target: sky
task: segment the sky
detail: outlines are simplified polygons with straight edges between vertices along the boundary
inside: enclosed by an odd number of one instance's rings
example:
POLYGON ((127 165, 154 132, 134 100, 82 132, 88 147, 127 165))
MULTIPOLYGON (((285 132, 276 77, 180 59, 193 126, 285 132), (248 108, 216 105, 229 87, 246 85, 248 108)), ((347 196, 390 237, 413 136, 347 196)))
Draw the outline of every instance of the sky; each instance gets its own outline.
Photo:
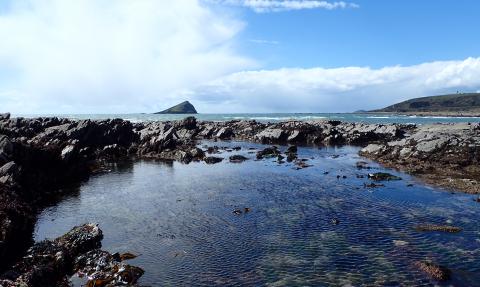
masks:
POLYGON ((155 112, 188 99, 202 113, 297 112, 348 112, 378 108, 411 98, 447 93, 480 91, 480 41, 477 16, 480 12, 480 0, 355 0, 349 1, 277 0, 117 0, 0 0, 0 111, 19 114, 124 113, 155 112))

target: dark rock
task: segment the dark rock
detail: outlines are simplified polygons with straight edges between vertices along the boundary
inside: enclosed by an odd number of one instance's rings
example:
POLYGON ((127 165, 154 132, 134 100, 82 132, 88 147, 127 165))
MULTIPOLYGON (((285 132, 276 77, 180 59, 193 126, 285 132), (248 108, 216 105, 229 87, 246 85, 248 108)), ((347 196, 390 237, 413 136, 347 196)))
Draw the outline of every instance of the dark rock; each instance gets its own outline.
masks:
POLYGON ((216 146, 212 146, 214 147, 209 147, 208 146, 207 153, 212 154, 219 153, 219 148, 216 146))
POLYGON ((268 158, 278 156, 280 153, 277 147, 275 146, 271 146, 273 147, 269 147, 257 152, 256 157, 258 159, 268 158))
POLYGON ((144 273, 143 269, 123 263, 122 261, 135 258, 135 256, 128 256, 134 254, 116 254, 112 255, 108 252, 97 249, 77 257, 74 262, 74 269, 79 277, 83 277, 88 276, 88 280, 86 286, 136 286, 137 281, 144 273))
POLYGON ((292 145, 288 147, 286 153, 295 153, 296 155, 297 151, 297 146, 293 145, 292 145))
POLYGON ((235 135, 233 131, 230 127, 223 127, 217 132, 216 137, 220 139, 229 139, 233 137, 235 135))
POLYGON ((242 162, 246 160, 248 160, 248 158, 244 156, 240 155, 233 155, 229 157, 230 162, 234 163, 238 163, 242 162))
POLYGON ((191 154, 194 160, 200 160, 204 158, 205 154, 202 149, 196 147, 190 150, 190 154, 191 154))
POLYGON ((306 141, 306 133, 303 131, 299 130, 295 130, 288 136, 287 141, 291 143, 301 143, 306 141))
POLYGON ((62 150, 60 155, 61 159, 65 161, 69 161, 74 158, 74 157, 76 153, 76 149, 77 149, 75 145, 69 145, 62 149, 62 150))
POLYGON ((59 282, 63 282, 67 274, 72 274, 71 263, 75 257, 92 249, 98 248, 103 237, 102 233, 96 224, 87 224, 73 228, 70 232, 52 241, 47 240, 38 243, 28 250, 27 255, 13 267, 9 274, 17 274, 4 281, 4 285, 10 286, 58 286, 59 282))
POLYGON ((283 129, 277 129, 266 129, 255 135, 254 139, 260 142, 265 144, 270 143, 279 143, 286 142, 287 138, 287 134, 286 133, 283 129))
POLYGON ((101 152, 101 156, 106 158, 115 159, 128 156, 127 155, 127 149, 123 147, 116 144, 111 144, 113 145, 108 145, 103 148, 101 152))
POLYGON ((297 154, 295 153, 288 153, 287 156, 287 162, 291 162, 296 160, 297 158, 297 154))
POLYGON ((13 184, 16 180, 18 177, 20 173, 20 168, 15 162, 11 161, 7 163, 0 167, 0 184, 6 184, 8 183, 13 184))
POLYGON ((379 172, 377 173, 372 173, 368 174, 368 178, 372 180, 379 181, 389 181, 396 180, 400 180, 403 178, 387 173, 379 172))
POLYGON ((191 116, 190 117, 186 117, 186 118, 180 121, 178 121, 176 126, 178 127, 182 127, 188 130, 193 130, 197 128, 197 121, 195 117, 191 116))
POLYGON ((0 135, 0 165, 1 165, 7 162, 11 157, 13 150, 13 145, 12 143, 7 136, 3 135, 0 135))
POLYGON ((0 113, 0 121, 2 120, 6 120, 10 119, 10 113, 0 113))
POLYGON ((220 162, 223 161, 223 158, 219 157, 209 156, 210 157, 205 157, 204 159, 205 163, 210 164, 215 164, 220 162))
POLYGON ((287 158, 287 162, 291 162, 297 159, 297 146, 296 146, 293 145, 288 147, 286 152, 287 158))

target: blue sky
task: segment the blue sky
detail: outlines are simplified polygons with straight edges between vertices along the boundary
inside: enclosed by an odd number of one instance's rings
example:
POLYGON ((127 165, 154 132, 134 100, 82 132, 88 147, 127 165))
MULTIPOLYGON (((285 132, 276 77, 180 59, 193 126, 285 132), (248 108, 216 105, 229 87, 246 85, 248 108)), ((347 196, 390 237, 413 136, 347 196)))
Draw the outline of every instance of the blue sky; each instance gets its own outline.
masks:
POLYGON ((188 99, 202 112, 343 112, 377 108, 410 98, 460 91, 480 91, 480 42, 478 32, 479 1, 388 0, 328 1, 304 0, 180 0, 175 1, 97 0, 70 1, 58 0, 0 0, 0 57, 0 100, 3 110, 18 113, 108 113, 153 112, 188 99))
POLYGON ((242 9, 241 13, 248 24, 245 30, 241 33, 242 49, 253 57, 263 60, 266 68, 295 67, 313 67, 318 66, 327 67, 362 66, 379 67, 397 65, 412 65, 425 62, 444 60, 461 59, 479 55, 480 40, 478 36, 480 5, 480 1, 468 0, 409 0, 395 1, 373 0, 354 1, 360 8, 331 10, 319 9, 280 12, 274 13, 256 13, 248 9, 242 9), (248 42, 248 39, 259 39, 277 42, 277 44, 259 44, 248 42))

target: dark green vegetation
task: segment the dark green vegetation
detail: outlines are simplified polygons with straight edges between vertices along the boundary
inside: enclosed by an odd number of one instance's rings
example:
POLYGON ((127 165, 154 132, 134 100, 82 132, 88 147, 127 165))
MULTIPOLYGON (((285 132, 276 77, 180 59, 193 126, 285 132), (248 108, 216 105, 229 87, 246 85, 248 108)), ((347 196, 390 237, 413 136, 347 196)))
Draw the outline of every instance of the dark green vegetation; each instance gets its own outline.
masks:
POLYGON ((417 98, 398 103, 385 108, 372 111, 370 112, 408 113, 429 113, 427 112, 436 113, 473 113, 480 114, 480 93, 464 93, 460 94, 452 94, 417 98))
POLYGON ((188 101, 184 101, 184 102, 160 112, 154 113, 157 114, 197 114, 197 112, 194 106, 188 101))

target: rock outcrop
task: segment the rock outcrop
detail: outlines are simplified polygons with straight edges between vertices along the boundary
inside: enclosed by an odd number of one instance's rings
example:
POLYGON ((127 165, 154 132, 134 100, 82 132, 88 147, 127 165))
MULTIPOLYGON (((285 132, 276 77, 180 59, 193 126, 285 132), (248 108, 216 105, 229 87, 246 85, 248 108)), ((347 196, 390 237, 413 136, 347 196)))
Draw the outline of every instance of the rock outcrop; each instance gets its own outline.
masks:
POLYGON ((381 144, 370 144, 360 151, 362 155, 383 163, 388 166, 398 168, 418 176, 433 184, 447 188, 456 189, 471 193, 480 193, 480 133, 478 124, 438 124, 420 126, 410 131, 410 134, 406 137, 381 144))
POLYGON ((47 286, 71 286, 68 277, 75 273, 79 273, 83 276, 88 276, 88 281, 87 286, 122 286, 135 284, 138 279, 143 273, 142 269, 122 263, 120 256, 113 256, 108 252, 100 250, 101 242, 103 236, 102 232, 96 224, 86 224, 74 228, 64 235, 54 240, 47 240, 37 243, 30 248, 25 256, 10 269, 1 276, 0 285, 5 287, 22 286, 42 287, 47 286), (101 277, 106 284, 96 284, 101 277), (102 259, 96 255, 101 254, 102 259))

